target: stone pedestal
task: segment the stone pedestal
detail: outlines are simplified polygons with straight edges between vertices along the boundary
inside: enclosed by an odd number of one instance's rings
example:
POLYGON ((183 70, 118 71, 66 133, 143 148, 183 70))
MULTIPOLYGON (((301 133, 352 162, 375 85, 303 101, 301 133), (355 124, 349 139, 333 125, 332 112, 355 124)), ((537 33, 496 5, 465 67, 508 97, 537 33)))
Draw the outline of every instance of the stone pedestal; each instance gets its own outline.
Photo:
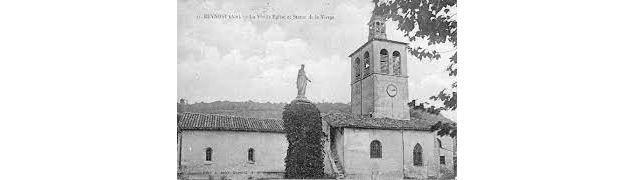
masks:
POLYGON ((308 98, 301 96, 296 97, 293 101, 292 99, 291 104, 300 103, 308 103, 312 104, 312 103, 308 98))

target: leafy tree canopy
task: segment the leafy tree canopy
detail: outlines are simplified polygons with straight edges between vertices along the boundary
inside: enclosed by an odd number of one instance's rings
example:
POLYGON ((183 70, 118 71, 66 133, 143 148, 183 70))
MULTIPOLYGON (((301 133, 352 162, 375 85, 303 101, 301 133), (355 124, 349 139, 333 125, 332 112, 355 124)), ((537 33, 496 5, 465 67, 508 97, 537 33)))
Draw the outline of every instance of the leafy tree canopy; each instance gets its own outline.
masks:
MULTIPOLYGON (((427 113, 437 115, 441 114, 440 113, 440 108, 436 108, 434 105, 430 105, 427 103, 421 103, 418 105, 416 104, 416 100, 413 100, 407 104, 410 108, 410 111, 411 117, 416 117, 421 118, 423 117, 421 113, 427 113)), ((441 121, 437 121, 431 128, 432 131, 437 131, 437 135, 442 136, 448 136, 448 135, 453 138, 455 138, 457 134, 457 125, 455 122, 441 121)))

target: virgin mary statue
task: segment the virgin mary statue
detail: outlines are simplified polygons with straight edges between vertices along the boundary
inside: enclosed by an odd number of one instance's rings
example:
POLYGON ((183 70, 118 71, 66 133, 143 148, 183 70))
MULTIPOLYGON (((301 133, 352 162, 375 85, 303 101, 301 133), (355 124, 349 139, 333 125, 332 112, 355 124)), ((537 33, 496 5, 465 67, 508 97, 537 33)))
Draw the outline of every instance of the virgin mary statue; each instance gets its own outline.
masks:
POLYGON ((308 82, 306 81, 311 82, 308 78, 304 70, 304 64, 302 64, 301 67, 298 72, 297 79, 297 83, 296 81, 298 93, 296 99, 307 99, 305 95, 307 83, 308 82))

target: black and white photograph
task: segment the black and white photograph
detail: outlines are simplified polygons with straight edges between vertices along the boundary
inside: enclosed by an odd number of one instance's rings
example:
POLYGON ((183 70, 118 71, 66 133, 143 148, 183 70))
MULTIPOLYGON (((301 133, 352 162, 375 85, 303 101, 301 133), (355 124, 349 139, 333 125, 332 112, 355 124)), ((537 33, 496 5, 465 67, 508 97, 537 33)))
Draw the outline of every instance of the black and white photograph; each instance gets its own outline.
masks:
POLYGON ((255 0, 221 1, 178 0, 178 60, 177 64, 178 142, 178 179, 277 179, 281 178, 344 179, 455 179, 458 166, 457 143, 457 41, 456 0, 414 3, 406 1, 383 2, 363 0, 341 1, 330 0, 308 1, 259 1, 255 0))
POLYGON ((0 143, 0 179, 189 180, 347 179, 354 180, 608 180, 635 179, 632 169, 635 156, 633 103, 635 99, 634 45, 635 33, 633 3, 613 0, 598 1, 548 0, 520 1, 490 0, 468 1, 446 0, 137 0, 84 1, 77 0, 4 1, 0 3, 0 143))

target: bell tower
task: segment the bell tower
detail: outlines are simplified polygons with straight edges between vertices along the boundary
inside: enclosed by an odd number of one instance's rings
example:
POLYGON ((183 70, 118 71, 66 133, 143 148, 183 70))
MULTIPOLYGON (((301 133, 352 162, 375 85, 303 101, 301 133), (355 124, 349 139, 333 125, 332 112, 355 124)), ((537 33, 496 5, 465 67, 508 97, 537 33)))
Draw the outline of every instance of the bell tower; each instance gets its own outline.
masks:
POLYGON ((407 43, 389 40, 386 37, 385 16, 373 15, 368 24, 369 30, 368 41, 348 56, 351 58, 351 113, 356 116, 361 116, 377 118, 387 118, 405 120, 409 120, 410 118, 408 103, 408 84, 406 52, 407 43))

